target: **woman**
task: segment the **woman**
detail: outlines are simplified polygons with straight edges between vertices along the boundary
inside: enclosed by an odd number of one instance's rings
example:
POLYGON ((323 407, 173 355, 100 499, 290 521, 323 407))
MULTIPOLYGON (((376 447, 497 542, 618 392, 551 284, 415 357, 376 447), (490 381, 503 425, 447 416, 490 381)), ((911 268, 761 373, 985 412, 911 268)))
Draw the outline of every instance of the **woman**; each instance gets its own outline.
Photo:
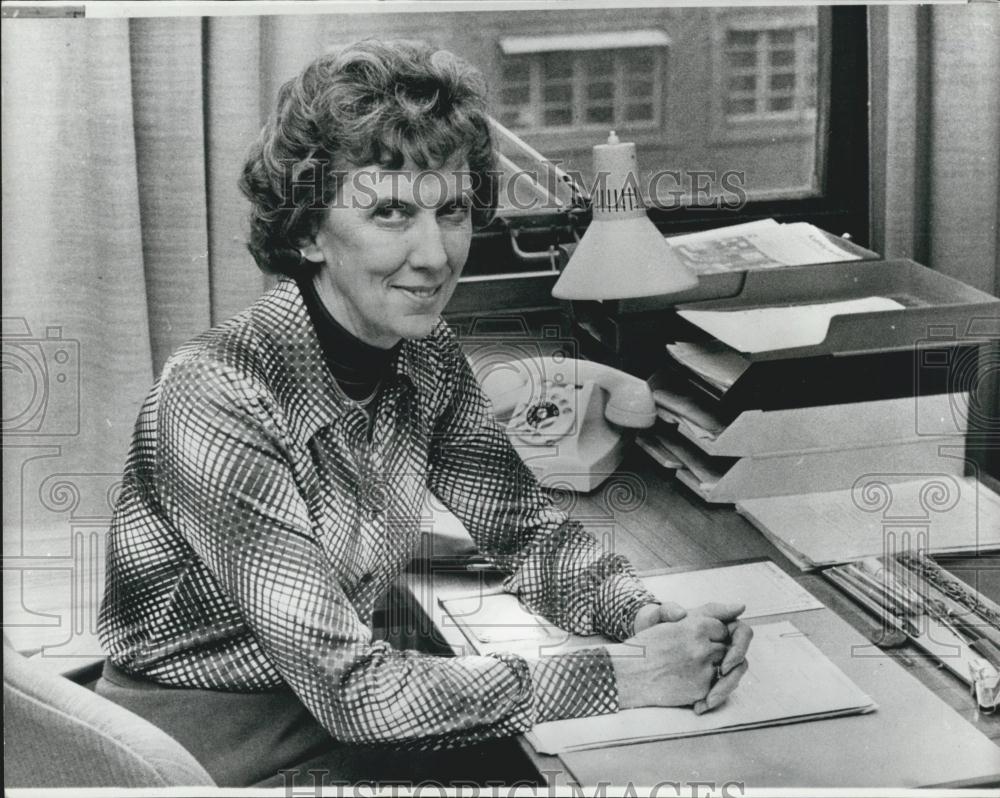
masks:
POLYGON ((246 312, 191 341, 170 358, 140 413, 109 540, 108 581, 100 626, 110 662, 100 690, 174 733, 222 783, 246 783, 336 741, 440 749, 522 732, 538 721, 608 712, 637 704, 714 704, 734 688, 743 672, 749 629, 736 621, 740 607, 712 607, 688 617, 677 607, 659 607, 621 556, 602 553, 591 536, 551 505, 500 430, 452 334, 440 317, 468 256, 473 224, 487 218, 496 200, 493 147, 479 75, 449 54, 411 44, 361 43, 336 56, 322 56, 280 90, 277 109, 248 158, 240 186, 252 203, 250 248, 260 268, 283 275, 277 285, 246 312), (603 647, 531 661, 515 656, 435 658, 372 641, 372 608, 407 562, 418 538, 420 511, 428 488, 462 520, 484 554, 508 575, 505 587, 567 630, 640 641, 648 655, 613 662, 603 647), (227 739, 240 740, 240 757, 218 753, 227 739), (260 772, 243 772, 249 758, 260 772))

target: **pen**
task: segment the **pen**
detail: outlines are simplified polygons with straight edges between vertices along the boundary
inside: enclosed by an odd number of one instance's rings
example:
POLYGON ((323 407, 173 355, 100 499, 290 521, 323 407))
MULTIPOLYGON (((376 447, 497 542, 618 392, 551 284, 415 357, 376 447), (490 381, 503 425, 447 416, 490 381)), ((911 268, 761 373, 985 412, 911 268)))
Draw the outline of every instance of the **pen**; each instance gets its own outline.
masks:
POLYGON ((897 617, 888 611, 886 607, 866 590, 866 586, 858 585, 844 573, 838 569, 832 569, 826 573, 830 579, 848 593, 854 600, 897 632, 915 636, 919 634, 918 630, 909 623, 910 629, 905 628, 902 621, 897 617))
POLYGON ((865 578, 866 574, 854 569, 849 569, 845 576, 876 605, 880 608, 881 614, 891 617, 896 627, 911 637, 919 637, 920 631, 910 618, 905 605, 880 588, 878 581, 871 578, 865 578))
POLYGON ((492 572, 502 573, 493 563, 485 562, 469 562, 464 565, 464 570, 471 572, 492 572))
POLYGON ((970 643, 970 649, 987 661, 991 665, 1000 672, 1000 647, 985 638, 980 638, 970 643))
POLYGON ((967 641, 970 649, 985 660, 996 669, 1000 670, 1000 648, 995 643, 979 633, 976 627, 950 613, 946 613, 944 617, 938 619, 950 627, 954 632, 967 641))
POLYGON ((878 591, 882 592, 899 613, 905 615, 914 615, 923 613, 923 601, 917 594, 898 583, 894 576, 879 565, 877 569, 872 563, 865 561, 847 566, 854 574, 878 591))

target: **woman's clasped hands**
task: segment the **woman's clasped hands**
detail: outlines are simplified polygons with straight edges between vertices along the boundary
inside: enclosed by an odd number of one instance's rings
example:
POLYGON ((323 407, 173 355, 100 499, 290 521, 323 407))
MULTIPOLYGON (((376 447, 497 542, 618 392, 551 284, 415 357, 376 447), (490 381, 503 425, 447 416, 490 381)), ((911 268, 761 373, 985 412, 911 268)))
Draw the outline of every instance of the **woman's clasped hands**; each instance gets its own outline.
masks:
POLYGON ((716 708, 733 692, 748 669, 746 654, 753 635, 751 627, 738 619, 745 609, 745 605, 711 603, 687 610, 675 603, 650 604, 641 608, 635 622, 635 635, 624 642, 627 647, 612 656, 622 709, 646 706, 692 706, 697 715, 716 708))

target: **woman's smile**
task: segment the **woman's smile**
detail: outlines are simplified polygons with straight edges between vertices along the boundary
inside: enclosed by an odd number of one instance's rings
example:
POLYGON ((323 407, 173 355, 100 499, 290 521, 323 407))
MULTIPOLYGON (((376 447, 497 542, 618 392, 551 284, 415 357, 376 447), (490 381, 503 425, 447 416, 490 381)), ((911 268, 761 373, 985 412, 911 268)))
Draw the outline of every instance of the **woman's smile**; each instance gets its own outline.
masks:
POLYGON ((467 258, 471 239, 471 203, 468 164, 460 156, 435 169, 419 169, 408 161, 397 171, 370 165, 346 171, 335 202, 328 210, 312 241, 302 248, 306 258, 319 266, 316 278, 317 292, 327 309, 340 324, 366 343, 388 349, 402 339, 422 338, 431 333, 453 292, 467 258))
POLYGON ((442 284, 427 287, 407 286, 395 286, 393 287, 404 292, 418 303, 425 303, 433 300, 440 292, 442 284))

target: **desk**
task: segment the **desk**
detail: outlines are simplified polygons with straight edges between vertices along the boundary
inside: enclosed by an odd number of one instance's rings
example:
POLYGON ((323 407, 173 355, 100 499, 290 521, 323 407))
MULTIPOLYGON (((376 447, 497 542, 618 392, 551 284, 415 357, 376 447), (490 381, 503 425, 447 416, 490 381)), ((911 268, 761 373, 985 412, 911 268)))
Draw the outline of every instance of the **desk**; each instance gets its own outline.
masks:
MULTIPOLYGON (((742 782, 748 787, 853 787, 928 786, 940 783, 1000 783, 1000 715, 980 714, 963 684, 909 647, 885 653, 866 645, 866 635, 877 629, 876 622, 816 575, 802 575, 752 526, 730 507, 707 506, 638 451, 631 453, 616 475, 591 495, 560 496, 566 510, 598 535, 609 535, 616 551, 625 554, 640 571, 676 566, 703 567, 723 561, 768 556, 840 617, 822 629, 805 613, 761 619, 768 622, 786 617, 806 632, 823 637, 814 640, 880 707, 876 714, 607 749, 557 757, 537 756, 526 741, 522 745, 536 767, 551 782, 593 784, 601 779, 620 786, 630 781, 647 786, 663 781, 742 782), (939 698, 915 718, 900 695, 922 688, 917 680, 939 698), (959 750, 949 749, 948 741, 970 730, 965 720, 981 732, 959 750), (872 740, 872 731, 896 730, 893 736, 872 740), (852 656, 852 652, 872 653, 872 657, 852 656)), ((467 650, 467 642, 459 629, 441 623, 442 613, 436 599, 472 593, 484 578, 478 574, 431 571, 407 573, 401 584, 414 610, 432 625, 439 645, 456 653, 467 650)))

